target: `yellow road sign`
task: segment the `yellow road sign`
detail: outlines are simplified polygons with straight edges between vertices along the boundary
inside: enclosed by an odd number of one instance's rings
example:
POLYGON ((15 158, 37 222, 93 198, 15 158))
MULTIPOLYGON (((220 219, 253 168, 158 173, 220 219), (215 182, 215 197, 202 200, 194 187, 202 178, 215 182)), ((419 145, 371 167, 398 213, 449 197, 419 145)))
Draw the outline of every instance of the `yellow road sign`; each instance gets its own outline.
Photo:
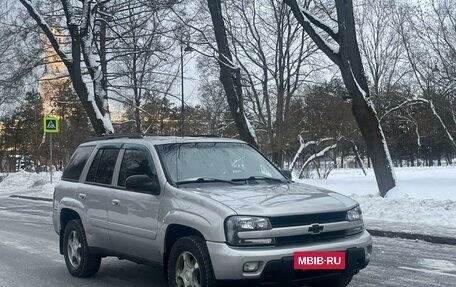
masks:
POLYGON ((44 122, 43 120, 44 128, 44 132, 51 133, 58 133, 59 131, 59 119, 56 117, 44 117, 44 122))

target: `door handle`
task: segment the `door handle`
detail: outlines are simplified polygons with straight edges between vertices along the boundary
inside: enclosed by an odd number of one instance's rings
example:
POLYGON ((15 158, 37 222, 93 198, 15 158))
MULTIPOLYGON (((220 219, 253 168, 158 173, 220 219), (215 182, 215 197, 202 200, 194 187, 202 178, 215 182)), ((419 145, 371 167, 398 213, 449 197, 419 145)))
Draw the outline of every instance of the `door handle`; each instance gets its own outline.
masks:
POLYGON ((112 201, 112 205, 115 206, 119 206, 120 204, 120 200, 115 199, 113 200, 112 201))
POLYGON ((86 194, 79 194, 78 196, 81 200, 85 200, 86 198, 86 194))

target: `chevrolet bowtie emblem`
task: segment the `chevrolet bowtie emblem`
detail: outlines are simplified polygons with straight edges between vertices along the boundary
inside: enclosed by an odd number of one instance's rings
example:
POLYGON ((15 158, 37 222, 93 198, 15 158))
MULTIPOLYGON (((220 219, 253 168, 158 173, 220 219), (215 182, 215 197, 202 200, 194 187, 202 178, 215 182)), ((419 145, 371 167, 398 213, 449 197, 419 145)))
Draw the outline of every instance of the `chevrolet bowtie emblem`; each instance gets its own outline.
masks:
POLYGON ((314 234, 319 234, 324 228, 324 226, 320 226, 319 224, 313 224, 310 228, 309 226, 308 232, 310 232, 314 234))

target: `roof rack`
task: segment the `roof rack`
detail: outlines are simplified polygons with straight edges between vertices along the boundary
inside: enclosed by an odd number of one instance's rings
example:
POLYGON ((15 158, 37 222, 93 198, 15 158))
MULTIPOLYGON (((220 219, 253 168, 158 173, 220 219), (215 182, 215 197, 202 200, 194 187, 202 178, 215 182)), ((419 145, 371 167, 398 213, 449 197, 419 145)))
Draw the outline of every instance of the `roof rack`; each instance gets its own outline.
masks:
POLYGON ((86 140, 86 142, 97 141, 102 140, 117 139, 121 138, 136 139, 140 139, 144 137, 144 134, 140 133, 133 133, 131 134, 111 134, 99 136, 91 137, 86 140))
POLYGON ((146 136, 160 136, 179 137, 196 137, 215 138, 219 138, 222 136, 214 135, 199 135, 197 134, 180 136, 180 135, 156 134, 148 134, 136 133, 132 133, 130 134, 111 134, 99 136, 92 137, 88 138, 85 142, 87 142, 105 140, 124 138, 133 139, 141 139, 145 137, 146 136))
POLYGON ((192 137, 203 137, 214 138, 218 138, 222 136, 207 134, 207 135, 205 134, 203 135, 187 135, 185 136, 192 137))
POLYGON ((149 136, 166 137, 200 137, 215 138, 219 138, 222 137, 217 135, 203 134, 196 134, 186 135, 188 134, 181 136, 183 135, 167 134, 144 134, 145 137, 149 136))

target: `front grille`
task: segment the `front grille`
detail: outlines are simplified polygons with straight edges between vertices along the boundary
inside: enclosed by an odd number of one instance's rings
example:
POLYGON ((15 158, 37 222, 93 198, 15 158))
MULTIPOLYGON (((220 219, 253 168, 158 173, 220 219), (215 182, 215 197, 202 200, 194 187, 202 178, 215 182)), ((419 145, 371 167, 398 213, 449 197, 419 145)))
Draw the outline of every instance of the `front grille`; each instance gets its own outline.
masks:
POLYGON ((332 271, 320 270, 309 270, 305 271, 299 270, 294 270, 293 265, 293 257, 285 257, 280 260, 276 260, 268 262, 264 269, 261 279, 260 286, 301 286, 306 283, 312 282, 319 279, 324 278, 332 278, 343 275, 343 271, 330 270, 332 271))
MULTIPOLYGON (((284 286, 288 287, 293 286, 300 286, 318 283, 322 279, 329 279, 333 278, 336 279, 348 274, 355 274, 360 270, 367 266, 365 259, 365 252, 363 248, 350 248, 346 250, 346 270, 295 270, 293 265, 294 259, 293 257, 284 257, 278 260, 269 261, 265 266, 261 277, 260 286, 284 286)), ((321 283, 317 285, 320 286, 321 283)))
POLYGON ((345 221, 347 211, 338 212, 322 213, 315 214, 295 215, 291 216, 271 217, 270 220, 273 228, 288 227, 306 225, 310 225, 316 223, 322 224, 325 223, 345 221))
POLYGON ((348 235, 347 234, 346 230, 342 230, 340 231, 328 232, 324 233, 314 234, 309 234, 294 236, 281 237, 277 237, 275 240, 275 245, 278 246, 298 244, 302 244, 314 242, 318 242, 337 239, 344 238, 348 235))

